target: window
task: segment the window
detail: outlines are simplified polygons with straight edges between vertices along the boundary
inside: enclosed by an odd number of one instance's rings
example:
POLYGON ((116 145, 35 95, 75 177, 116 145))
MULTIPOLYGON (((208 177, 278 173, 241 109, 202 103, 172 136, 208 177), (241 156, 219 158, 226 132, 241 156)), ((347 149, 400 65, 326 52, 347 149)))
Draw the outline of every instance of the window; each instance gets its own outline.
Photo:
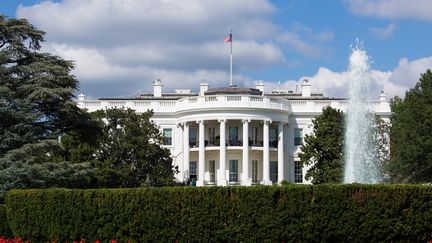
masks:
POLYGON ((219 145, 217 144, 216 143, 216 129, 214 127, 210 127, 209 130, 209 145, 212 146, 219 145))
POLYGON ((254 146, 258 145, 258 127, 253 127, 252 130, 252 145, 254 146))
POLYGON ((210 160, 209 163, 209 167, 210 181, 211 183, 215 183, 215 160, 210 160))
POLYGON ((257 183, 258 181, 258 161, 256 160, 252 160, 252 181, 253 183, 257 183))
POLYGON ((229 145, 232 146, 239 146, 242 144, 239 144, 238 137, 238 127, 229 127, 229 145))
POLYGON ((294 182, 297 183, 303 183, 303 175, 302 171, 303 169, 303 165, 300 160, 295 160, 294 163, 294 182))
POLYGON ((170 128, 165 128, 167 129, 163 129, 163 136, 164 140, 163 141, 163 145, 172 145, 172 129, 170 128))
POLYGON ((277 181, 278 175, 278 165, 277 161, 270 161, 270 180, 274 183, 278 182, 277 181))
POLYGON ((269 142, 270 147, 272 147, 276 148, 278 143, 277 134, 277 128, 270 128, 269 131, 269 142))
POLYGON ((229 160, 229 171, 230 169, 229 177, 229 181, 232 182, 238 182, 238 160, 229 160))
POLYGON ((189 143, 191 147, 196 147, 197 145, 197 128, 195 127, 193 127, 189 129, 189 143))
POLYGON ((297 146, 302 145, 303 143, 303 133, 302 129, 300 129, 296 128, 295 130, 294 128, 294 145, 297 146))
POLYGON ((196 181, 197 177, 197 162, 195 161, 190 161, 189 164, 189 178, 191 181, 194 180, 196 181))

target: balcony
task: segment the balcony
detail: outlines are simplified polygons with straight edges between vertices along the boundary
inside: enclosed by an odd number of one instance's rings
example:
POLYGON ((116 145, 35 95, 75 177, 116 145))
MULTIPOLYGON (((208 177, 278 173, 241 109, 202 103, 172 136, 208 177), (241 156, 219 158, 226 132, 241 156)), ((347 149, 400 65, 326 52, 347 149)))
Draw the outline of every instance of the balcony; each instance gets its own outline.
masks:
POLYGON ((176 108, 178 112, 181 112, 191 110, 214 109, 227 108, 234 109, 236 108, 261 109, 282 110, 288 112, 291 110, 289 101, 283 98, 270 97, 250 95, 205 95, 207 96, 189 97, 178 100, 176 108))
POLYGON ((242 146, 243 144, 244 143, 240 140, 228 140, 227 144, 229 145, 227 146, 242 146))
MULTIPOLYGON (((221 142, 217 139, 214 140, 205 140, 205 147, 219 147, 221 142)), ((243 141, 241 140, 226 140, 226 146, 243 146, 243 141)), ((256 141, 249 140, 248 145, 254 147, 263 147, 263 141, 261 140, 254 140, 256 141)), ((199 142, 198 140, 194 141, 190 140, 189 143, 190 148, 198 148, 199 146, 199 142)), ((269 141, 269 147, 272 148, 278 148, 278 142, 279 141, 275 140, 273 141, 269 141)))
POLYGON ((260 147, 264 146, 263 145, 263 141, 261 140, 249 140, 249 146, 260 147))

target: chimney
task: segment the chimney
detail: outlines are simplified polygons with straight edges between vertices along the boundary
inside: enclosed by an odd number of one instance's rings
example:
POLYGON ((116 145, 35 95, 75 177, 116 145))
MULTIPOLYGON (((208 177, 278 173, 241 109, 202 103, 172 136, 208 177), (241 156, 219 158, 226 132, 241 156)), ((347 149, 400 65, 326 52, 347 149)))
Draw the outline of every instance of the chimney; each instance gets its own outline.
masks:
POLYGON ((85 95, 81 92, 79 96, 78 94, 78 101, 84 101, 85 99, 85 95))
POLYGON ((379 101, 381 102, 385 102, 386 100, 386 96, 384 92, 385 91, 381 91, 380 95, 379 96, 379 101))
POLYGON ((258 81, 256 84, 255 88, 261 91, 264 96, 264 83, 262 81, 258 81))
POLYGON ((163 86, 161 81, 162 80, 158 79, 154 81, 153 82, 153 96, 156 97, 162 97, 162 86, 163 86))
POLYGON ((302 97, 310 97, 311 95, 311 84, 310 84, 308 79, 304 79, 301 85, 302 91, 301 90, 302 97))
POLYGON ((200 83, 200 96, 204 96, 205 92, 207 91, 209 87, 208 83, 204 80, 202 80, 204 81, 200 83))

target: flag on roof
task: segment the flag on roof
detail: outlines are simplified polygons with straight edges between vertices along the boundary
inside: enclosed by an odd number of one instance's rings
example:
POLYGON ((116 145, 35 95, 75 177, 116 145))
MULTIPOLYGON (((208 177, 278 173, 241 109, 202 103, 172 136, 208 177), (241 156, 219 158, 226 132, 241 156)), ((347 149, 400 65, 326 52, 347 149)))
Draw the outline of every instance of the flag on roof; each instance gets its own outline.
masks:
POLYGON ((231 42, 232 42, 232 33, 231 33, 226 37, 224 38, 224 42, 228 42, 226 43, 231 42))

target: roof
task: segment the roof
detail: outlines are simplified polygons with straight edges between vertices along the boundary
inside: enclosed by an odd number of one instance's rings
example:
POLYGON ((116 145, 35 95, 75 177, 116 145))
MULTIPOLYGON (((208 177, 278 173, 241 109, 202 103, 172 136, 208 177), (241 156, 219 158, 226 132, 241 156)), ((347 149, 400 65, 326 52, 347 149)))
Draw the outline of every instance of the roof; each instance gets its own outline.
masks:
POLYGON ((226 94, 241 94, 258 95, 262 95, 262 91, 259 90, 254 88, 248 88, 235 86, 233 85, 234 86, 222 87, 211 89, 205 92, 205 95, 209 95, 226 94))

